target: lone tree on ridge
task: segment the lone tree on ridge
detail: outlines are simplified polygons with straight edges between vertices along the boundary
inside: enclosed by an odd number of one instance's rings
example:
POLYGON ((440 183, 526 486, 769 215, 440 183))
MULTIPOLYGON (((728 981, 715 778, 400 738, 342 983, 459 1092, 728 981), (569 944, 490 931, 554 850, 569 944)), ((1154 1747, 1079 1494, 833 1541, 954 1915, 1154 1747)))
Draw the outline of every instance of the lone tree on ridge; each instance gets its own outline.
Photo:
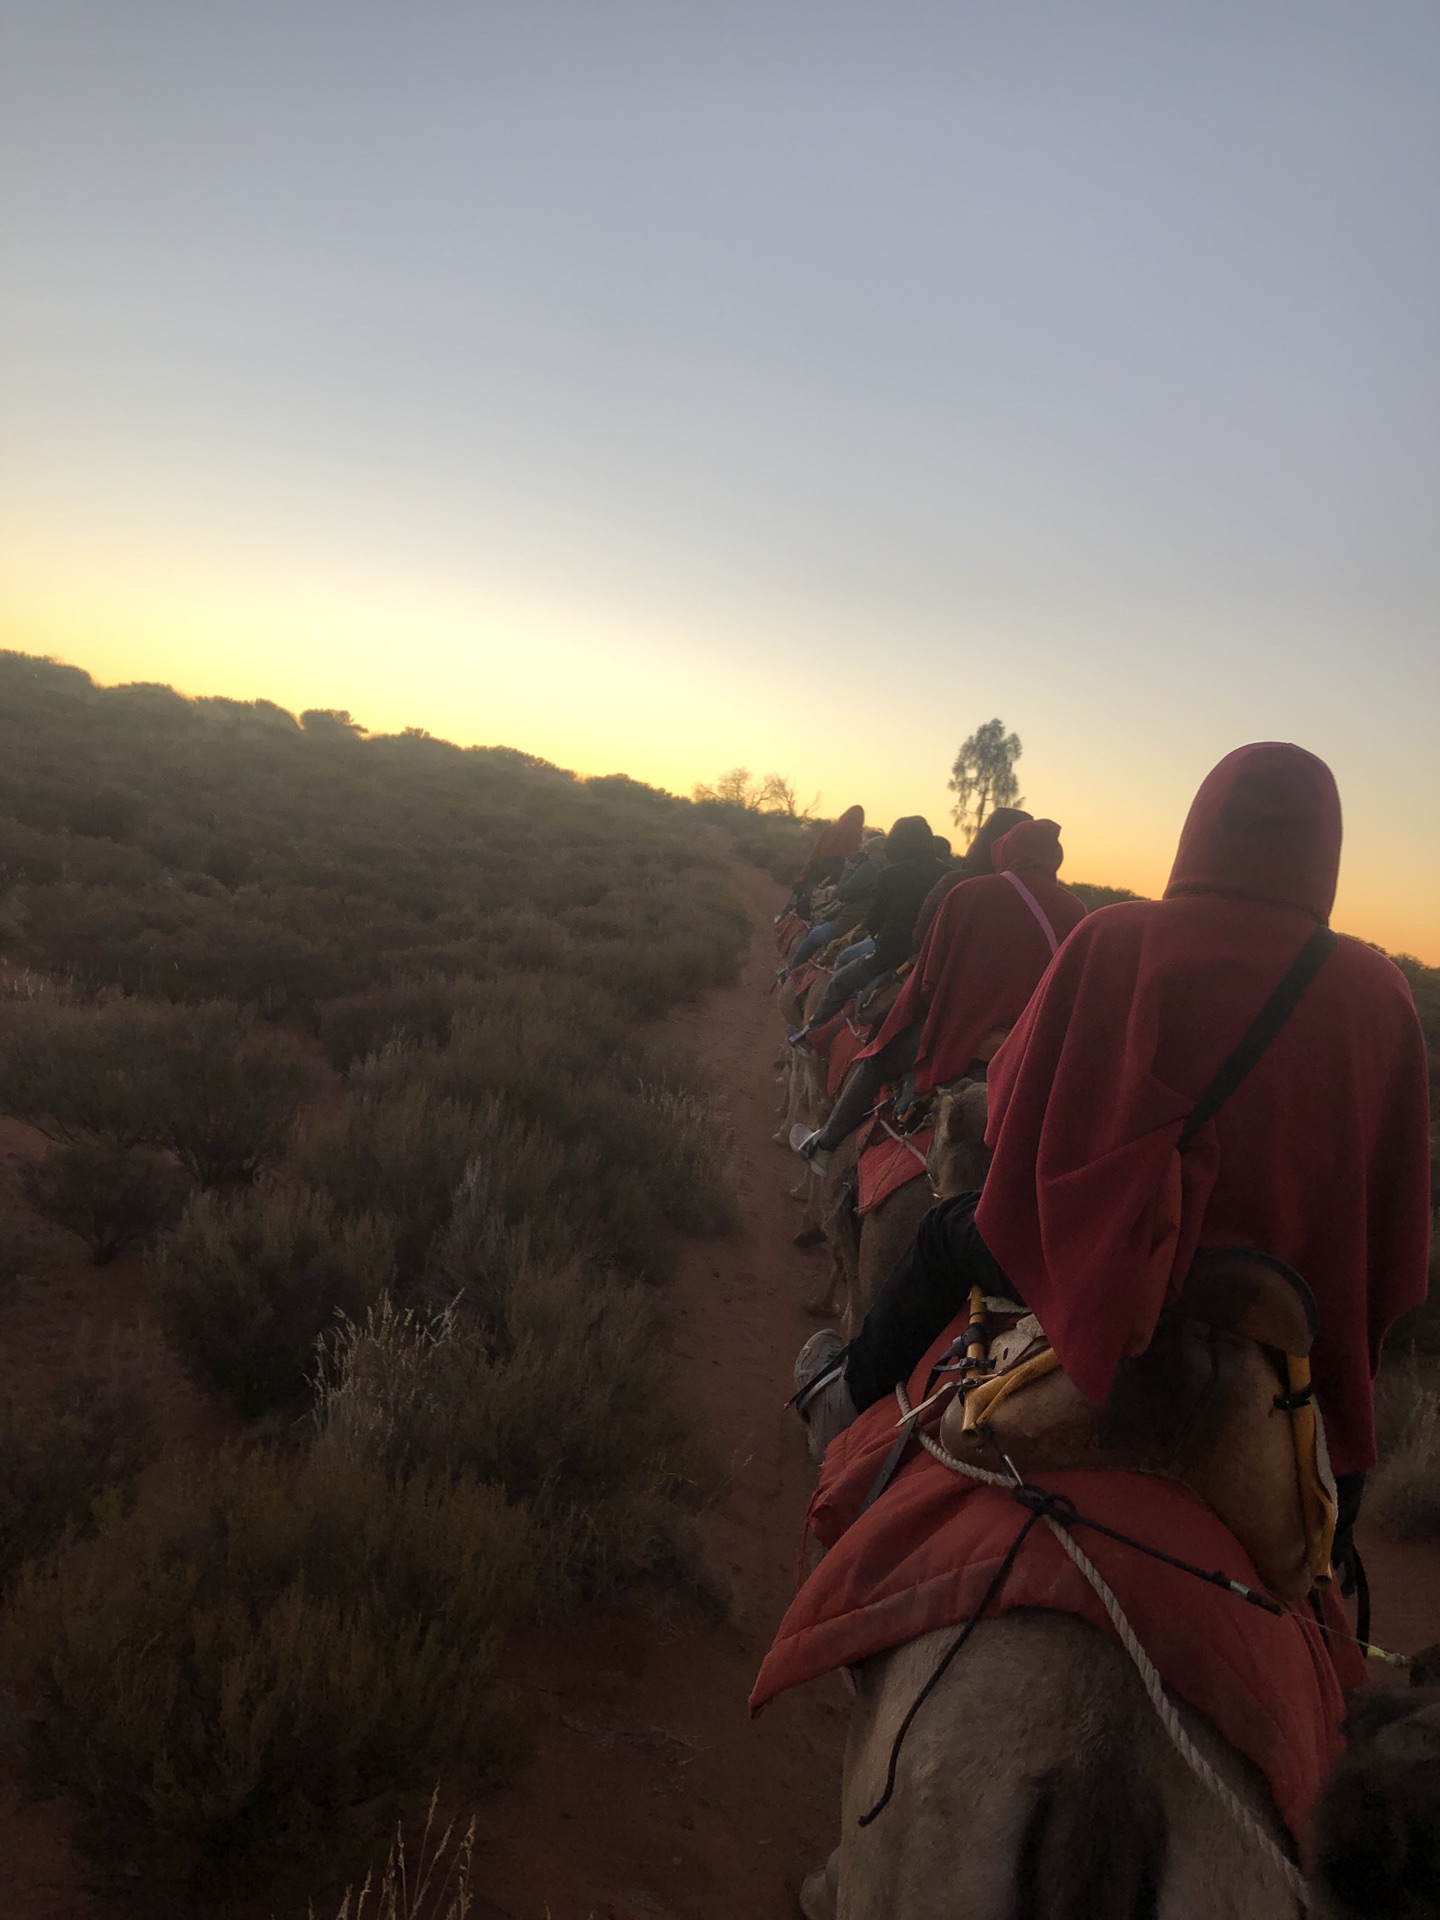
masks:
POLYGON ((996 717, 981 725, 961 746, 955 758, 948 788, 957 797, 951 814, 955 825, 964 832, 968 847, 985 818, 995 807, 1022 805, 1015 768, 1022 751, 1022 744, 1017 734, 1006 734, 1003 721, 996 717))

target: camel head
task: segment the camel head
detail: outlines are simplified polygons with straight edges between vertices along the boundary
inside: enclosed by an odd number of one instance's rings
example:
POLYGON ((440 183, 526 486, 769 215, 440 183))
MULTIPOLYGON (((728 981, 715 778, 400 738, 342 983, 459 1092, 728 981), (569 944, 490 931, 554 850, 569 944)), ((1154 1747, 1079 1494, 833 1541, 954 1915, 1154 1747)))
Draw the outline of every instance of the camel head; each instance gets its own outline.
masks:
POLYGON ((1393 1916, 1393 1920, 1435 1920, 1440 1914, 1440 1685, 1403 1690, 1377 1689, 1355 1699, 1346 1724, 1347 1750, 1328 1782, 1317 1809, 1312 1850, 1313 1910, 1327 1920, 1362 1920, 1362 1916, 1393 1916))
POLYGON ((926 1165, 933 1191, 940 1199, 981 1189, 992 1157, 984 1142, 987 1113, 986 1087, 982 1081, 962 1080, 937 1091, 934 1108, 934 1134, 926 1165))

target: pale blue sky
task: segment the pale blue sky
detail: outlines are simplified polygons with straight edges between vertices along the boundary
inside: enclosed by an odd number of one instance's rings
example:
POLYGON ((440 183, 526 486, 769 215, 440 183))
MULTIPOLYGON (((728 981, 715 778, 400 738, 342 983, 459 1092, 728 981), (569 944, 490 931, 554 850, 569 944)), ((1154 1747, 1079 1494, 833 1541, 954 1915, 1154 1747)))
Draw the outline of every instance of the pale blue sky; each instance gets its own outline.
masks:
POLYGON ((1339 924, 1440 960, 1440 539, 1440 233, 1440 8, 1426 4, 1003 0, 982 4, 558 4, 0 0, 0 636, 118 677, 352 708, 363 719, 521 745, 590 771, 621 767, 682 789, 736 761, 785 770, 829 804, 944 815, 944 774, 959 738, 995 712, 1023 735, 1026 796, 1065 823, 1072 875, 1156 887, 1192 787, 1219 753, 1247 738, 1297 738, 1336 765, 1350 823, 1339 924))

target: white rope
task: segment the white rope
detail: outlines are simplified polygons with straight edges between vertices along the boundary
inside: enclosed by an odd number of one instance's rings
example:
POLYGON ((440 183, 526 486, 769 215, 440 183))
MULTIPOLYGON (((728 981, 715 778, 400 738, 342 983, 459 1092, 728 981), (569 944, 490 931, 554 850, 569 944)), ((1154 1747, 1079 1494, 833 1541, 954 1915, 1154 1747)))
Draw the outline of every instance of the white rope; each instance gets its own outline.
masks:
MULTIPOLYGON (((1165 1690, 1159 1673, 1136 1636, 1115 1595, 1097 1568, 1077 1545, 1068 1529, 1046 1513, 1042 1515, 1051 1532, 1096 1594, 1135 1667, 1163 1727, 1184 1762, 1279 1871, 1288 1888, 1303 1909, 1310 1907, 1306 1886, 1294 1864, 1194 1744, 1165 1690)), ((964 1462, 917 1427, 916 1436, 923 1448, 942 1464, 957 1474, 1013 1492, 1013 1483, 1007 1477, 964 1462)), ((894 1390, 904 1417, 912 1412, 902 1383, 894 1390)))

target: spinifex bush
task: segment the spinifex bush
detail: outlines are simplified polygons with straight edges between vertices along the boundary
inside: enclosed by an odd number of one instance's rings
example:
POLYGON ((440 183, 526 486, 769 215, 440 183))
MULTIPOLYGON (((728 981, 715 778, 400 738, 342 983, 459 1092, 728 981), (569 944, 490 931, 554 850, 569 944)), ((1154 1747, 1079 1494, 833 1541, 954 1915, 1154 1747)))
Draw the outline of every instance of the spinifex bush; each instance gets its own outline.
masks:
POLYGON ((113 1141, 80 1139, 54 1148, 44 1160, 26 1165, 23 1184, 31 1204, 45 1218, 82 1238, 97 1264, 106 1264, 123 1251, 150 1244, 156 1234, 179 1219, 191 1190, 191 1180, 184 1170, 151 1149, 118 1147, 113 1141))
POLYGON ((295 1399, 304 1387, 317 1337, 341 1314, 357 1316, 395 1282, 394 1235, 389 1224, 371 1215, 342 1219, 327 1199, 305 1188, 268 1180, 230 1195, 200 1194, 158 1249, 158 1271, 167 1330, 197 1381, 226 1395, 243 1415, 252 1416, 295 1399))
POLYGON ((114 1350, 80 1356, 39 1405, 0 1401, 0 1592, 6 1590, 24 1562, 52 1546, 65 1531, 87 1525, 94 1499, 108 1488, 124 1491, 159 1451, 145 1353, 114 1350))
POLYGON ((471 1480, 396 1479, 334 1459, 298 1466, 259 1450, 156 1470, 128 1514, 114 1498, 100 1502, 95 1538, 64 1546, 18 1582, 3 1638, 5 1677, 37 1711, 29 1723, 28 1757, 33 1786, 77 1803, 81 1844, 107 1869, 252 1879, 286 1857, 328 1849, 352 1809, 389 1819, 414 1781, 461 1773, 468 1783, 505 1778, 519 1759, 517 1738, 487 1693, 499 1635, 529 1606, 534 1585, 530 1525, 494 1491, 471 1480))

